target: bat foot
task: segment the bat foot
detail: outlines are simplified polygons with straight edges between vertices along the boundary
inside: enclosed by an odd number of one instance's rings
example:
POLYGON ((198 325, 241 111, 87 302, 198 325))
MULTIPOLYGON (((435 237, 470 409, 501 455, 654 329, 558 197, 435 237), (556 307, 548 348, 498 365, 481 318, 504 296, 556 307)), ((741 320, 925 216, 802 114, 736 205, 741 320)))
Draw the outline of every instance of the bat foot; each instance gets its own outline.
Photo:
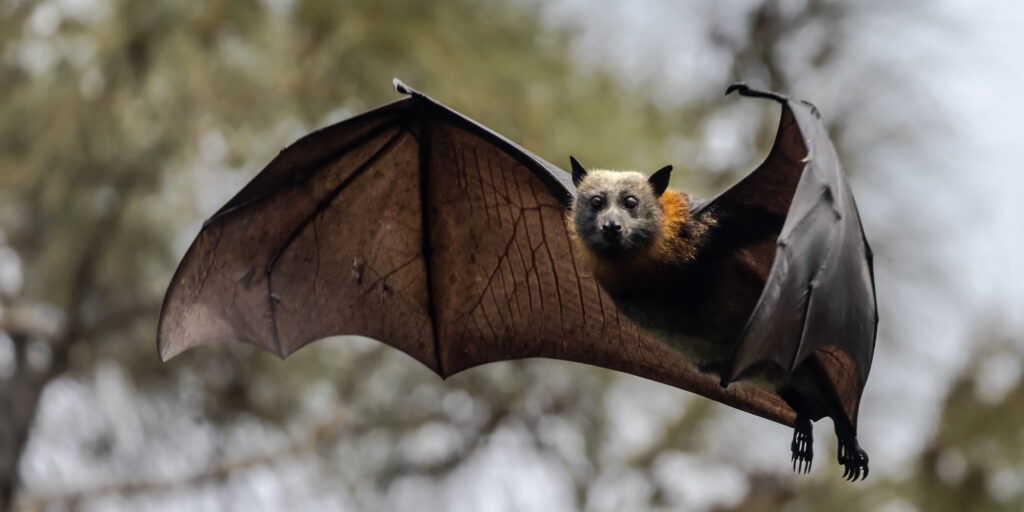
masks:
POLYGON ((869 472, 868 464, 869 460, 867 453, 859 446, 855 435, 839 435, 838 456, 838 463, 844 467, 843 477, 849 481, 854 481, 866 479, 869 472))
POLYGON ((798 473, 809 473, 813 457, 813 429, 811 421, 808 417, 798 415, 795 423, 794 432, 791 444, 793 470, 798 473))

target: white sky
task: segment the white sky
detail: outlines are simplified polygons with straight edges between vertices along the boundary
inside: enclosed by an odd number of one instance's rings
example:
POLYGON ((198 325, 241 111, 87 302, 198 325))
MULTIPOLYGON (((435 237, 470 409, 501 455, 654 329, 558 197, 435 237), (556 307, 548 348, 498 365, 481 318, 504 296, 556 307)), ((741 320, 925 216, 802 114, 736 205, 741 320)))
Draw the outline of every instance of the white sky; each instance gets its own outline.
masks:
MULTIPOLYGON (((854 116, 863 132, 848 135, 867 139, 892 105, 939 109, 948 123, 922 122, 921 131, 929 134, 923 145, 865 155, 857 162, 874 169, 855 169, 853 183, 869 237, 874 233, 893 239, 878 256, 879 299, 885 311, 903 311, 898 317, 884 317, 874 367, 862 407, 861 440, 872 456, 872 475, 904 471, 930 433, 945 388, 973 350, 971 335, 984 324, 1001 324, 1024 350, 1024 276, 1015 264, 1024 252, 1024 171, 1018 161, 1022 143, 1020 124, 1024 118, 1024 5, 1008 0, 984 4, 953 0, 938 0, 917 5, 928 14, 870 9, 847 25, 852 47, 828 73, 807 73, 794 80, 797 95, 810 95, 827 116, 849 84, 865 83, 876 68, 896 68, 914 85, 912 97, 871 97, 854 116), (944 279, 937 286, 927 282, 931 274, 919 268, 936 265, 944 279)), ((633 2, 562 0, 543 4, 553 22, 578 27, 577 52, 592 65, 611 66, 640 81, 661 77, 649 91, 669 102, 720 95, 719 84, 741 78, 757 83, 757 77, 731 77, 721 54, 706 46, 706 19, 689 13, 710 12, 710 22, 724 35, 744 32, 736 12, 747 12, 752 2, 646 0, 633 2)), ((525 508, 556 510, 569 508, 564 474, 552 470, 541 455, 525 450, 519 432, 510 426, 426 497, 418 491, 431 484, 411 481, 392 489, 391 504, 415 506, 425 499, 439 509, 456 502, 470 510, 496 505, 492 491, 500 483, 502 497, 525 508), (521 494, 523 488, 544 489, 544 493, 521 494)), ((771 471, 788 459, 789 430, 742 413, 726 410, 712 432, 703 433, 716 460, 699 460, 679 452, 666 453, 658 462, 654 477, 671 483, 694 509, 744 493, 745 484, 729 466, 742 463, 771 471)), ((618 391, 609 394, 611 445, 641 444, 662 418, 686 407, 676 390, 625 376, 618 391)), ((39 438, 61 440, 67 423, 90 429, 89 418, 99 422, 89 404, 126 404, 133 400, 117 369, 101 367, 90 390, 62 379, 40 413, 39 438)), ((77 477, 58 477, 85 485, 110 476, 105 468, 84 468, 61 451, 69 448, 57 443, 39 446, 26 458, 25 477, 37 487, 72 468, 44 466, 48 460, 78 464, 77 477), (81 480, 83 469, 94 477, 81 480)), ((644 499, 644 478, 626 474, 595 476, 620 484, 593 498, 595 509, 626 508, 644 499)), ((1019 359, 990 363, 991 374, 982 388, 994 396, 1021 377, 1019 359)), ((721 140, 737 117, 709 127, 710 162, 728 161, 738 142, 721 140)), ((157 412, 110 409, 108 415, 128 419, 119 425, 125 439, 139 439, 140 425, 167 421, 147 418, 157 412)), ((822 441, 831 437, 830 424, 817 427, 819 462, 832 460, 822 441)), ((217 509, 216 489, 200 489, 193 499, 217 509)), ((253 474, 239 496, 279 477, 253 474)), ((45 11, 30 21, 38 32, 49 31, 52 22, 45 11)), ((194 459, 202 453, 166 453, 167 461, 194 459)), ((812 31, 797 35, 797 43, 830 36, 812 31)), ((66 0, 58 2, 70 10, 83 2, 66 0)), ((4 341, 0 339, 0 372, 3 366, 4 341)), ((331 491, 325 496, 338 501, 345 496, 331 491)), ((174 411, 189 410, 187 405, 169 405, 174 411)))
MULTIPOLYGON (((826 37, 837 36, 850 42, 828 71, 802 73, 792 80, 796 91, 781 91, 814 100, 827 117, 850 88, 884 78, 873 75, 879 70, 892 69, 906 92, 871 96, 850 115, 856 124, 848 135, 854 143, 876 137, 873 127, 907 111, 920 113, 920 144, 883 149, 857 158, 863 168, 853 169, 853 184, 869 238, 874 233, 886 239, 885 251, 875 251, 879 299, 884 315, 872 373, 861 410, 861 441, 871 453, 873 472, 904 471, 930 434, 947 387, 977 346, 971 336, 987 324, 1001 324, 1020 345, 1024 345, 1024 277, 1016 263, 1024 254, 1024 170, 1019 163, 1024 115, 1024 5, 1008 0, 979 4, 967 1, 941 0, 899 9, 884 2, 861 2, 836 35, 808 29, 792 36, 791 53, 826 37), (938 281, 928 268, 938 269, 938 281)), ((553 20, 578 28, 577 52, 586 62, 614 69, 641 82, 652 81, 651 93, 686 100, 717 94, 721 84, 741 79, 756 85, 759 77, 733 77, 705 41, 709 23, 721 34, 743 33, 741 17, 755 2, 718 2, 711 0, 680 3, 658 0, 628 2, 564 0, 543 5, 553 20), (691 12, 712 13, 706 19, 691 12)), ((783 436, 743 414, 729 414, 723 448, 743 436, 783 436)), ((1020 377, 1020 361, 1001 361, 985 384, 998 395, 1020 377)), ((831 435, 831 425, 819 424, 815 430, 819 441, 831 435)), ((756 458, 779 459, 771 443, 764 443, 773 452, 756 458)), ((737 151, 735 144, 723 143, 717 151, 737 151)), ((782 3, 799 7, 800 0, 782 3)))

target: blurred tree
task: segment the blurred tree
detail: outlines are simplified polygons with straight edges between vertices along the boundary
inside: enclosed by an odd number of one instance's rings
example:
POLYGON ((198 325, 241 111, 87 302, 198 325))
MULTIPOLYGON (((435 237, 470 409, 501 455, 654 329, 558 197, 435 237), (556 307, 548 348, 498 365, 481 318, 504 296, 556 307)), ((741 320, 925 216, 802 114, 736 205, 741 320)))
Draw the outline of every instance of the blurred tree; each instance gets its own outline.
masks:
MULTIPOLYGON (((543 155, 557 148, 575 148, 588 159, 653 166, 665 152, 665 132, 681 122, 624 93, 609 75, 573 67, 564 34, 544 27, 532 11, 506 2, 335 2, 304 0, 289 3, 220 0, 192 5, 170 2, 102 1, 77 10, 57 1, 5 4, 0 16, 4 61, 0 69, 0 84, 6 92, 0 112, 0 165, 5 241, 22 261, 25 284, 9 303, 60 311, 43 337, 4 325, 13 340, 15 363, 0 392, 0 459, 1 503, 8 503, 16 486, 16 464, 43 389, 59 375, 86 380, 103 361, 115 361, 144 389, 170 388, 183 368, 199 371, 205 414, 216 421, 229 421, 245 410, 279 422, 295 415, 295 397, 328 378, 346 398, 365 388, 365 378, 354 372, 336 373, 354 363, 325 364, 312 355, 291 360, 288 367, 245 348, 231 347, 190 355, 171 365, 158 365, 152 346, 153 324, 165 283, 184 247, 176 234, 192 226, 231 191, 214 180, 238 183, 243 177, 232 169, 243 168, 248 176, 289 141, 305 131, 397 97, 388 85, 396 75, 486 122, 543 155), (48 354, 36 367, 28 362, 34 350, 48 354), (615 155, 613 147, 632 147, 631 155, 615 155)), ((351 415, 362 419, 341 431, 379 426, 396 439, 420 423, 438 420, 439 410, 414 405, 389 411, 365 400, 346 400, 351 415)), ((526 391, 521 384, 475 374, 456 380, 495 409, 474 434, 477 443, 504 419, 526 391)), ((450 457, 420 467, 395 458, 380 467, 381 486, 407 472, 442 473, 472 449, 467 447, 450 457)), ((577 407, 579 386, 542 399, 547 405, 530 422, 567 406, 577 407)), ((595 389, 589 410, 575 412, 579 424, 592 415, 605 378, 597 374, 577 380, 595 389)), ((394 389, 441 388, 422 372, 414 371, 394 389)), ((391 354, 392 372, 411 363, 391 354)), ((118 450, 109 447, 94 454, 99 458, 115 456, 118 450)), ((147 486, 128 482, 124 490, 147 486)))
MULTIPOLYGON (((508 1, 218 0, 200 1, 0 1, 0 251, 9 249, 24 285, 0 286, 0 507, 40 511, 52 505, 110 510, 169 507, 223 509, 329 508, 470 510, 487 497, 518 509, 555 501, 566 509, 677 508, 692 502, 671 475, 682 460, 699 465, 685 476, 710 473, 737 484, 724 487, 737 508, 776 509, 790 502, 813 508, 870 508, 913 488, 906 500, 927 504, 934 480, 880 483, 878 496, 858 495, 831 471, 810 482, 754 470, 747 484, 742 454, 718 463, 702 455, 704 435, 720 408, 679 391, 594 369, 548 361, 501 364, 467 372, 442 383, 402 354, 357 340, 320 341, 283 363, 245 346, 205 347, 160 365, 154 350, 155 319, 167 281, 201 221, 283 147, 303 133, 398 98, 388 85, 395 75, 561 166, 571 151, 588 164, 614 168, 656 169, 684 147, 699 145, 719 102, 706 95, 676 106, 658 103, 605 68, 581 65, 570 41, 578 27, 547 24, 534 3, 508 1), (515 474, 531 493, 504 479, 515 474)), ((844 40, 830 38, 795 64, 788 57, 792 36, 809 26, 830 33, 849 12, 837 1, 759 3, 743 14, 742 33, 706 35, 726 50, 735 76, 787 91, 801 69, 828 69, 844 40)), ((700 174, 697 163, 677 161, 676 185, 710 192, 735 179, 732 173, 700 174)), ((933 454, 962 453, 967 482, 980 482, 977 460, 955 429, 940 431, 933 454)), ((838 135, 859 97, 851 93, 831 117, 838 135)), ((777 119, 767 106, 756 123, 766 146, 777 119)), ((969 407, 955 391, 950 406, 969 407)))

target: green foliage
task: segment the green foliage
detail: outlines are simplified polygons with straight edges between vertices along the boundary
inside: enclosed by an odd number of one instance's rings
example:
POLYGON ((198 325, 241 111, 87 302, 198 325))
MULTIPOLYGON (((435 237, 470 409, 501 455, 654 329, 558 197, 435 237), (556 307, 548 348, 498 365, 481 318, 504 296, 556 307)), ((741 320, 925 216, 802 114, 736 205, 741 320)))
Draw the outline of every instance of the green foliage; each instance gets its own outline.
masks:
MULTIPOLYGON (((339 342, 325 342, 301 352, 285 364, 245 346, 214 347, 185 355, 167 366, 159 364, 152 345, 155 320, 164 288, 196 225, 236 187, 300 134, 398 98, 389 82, 396 76, 488 125, 556 163, 564 164, 570 151, 593 165, 653 169, 669 158, 668 135, 685 135, 694 117, 655 108, 646 99, 633 96, 606 72, 574 66, 567 33, 543 25, 536 12, 511 2, 402 2, 298 0, 292 3, 222 0, 198 3, 110 1, 101 10, 75 18, 49 2, 9 4, 0 10, 0 82, 5 92, 0 108, 0 228, 24 264, 25 288, 18 300, 53 304, 65 314, 63 335, 49 344, 54 356, 53 374, 88 380, 99 364, 112 361, 131 374, 136 387, 157 398, 185 382, 199 382, 202 418, 228 427, 253 415, 286 428, 310 429, 299 398, 327 386, 338 400, 345 427, 329 422, 311 434, 316 451, 346 453, 382 436, 394 445, 423 423, 448 421, 440 399, 458 390, 478 411, 456 425, 465 440, 450 456, 420 466, 396 455, 364 468, 364 476, 384 487, 403 474, 444 474, 466 457, 496 429, 512 420, 534 431, 554 415, 583 435, 587 454, 596 458, 603 434, 601 392, 613 383, 609 372, 576 366, 543 372, 553 363, 509 364, 474 371, 442 383, 401 354, 376 348, 338 348, 339 342)), ((344 474, 353 462, 328 458, 327 465, 344 474)), ((695 408, 688 421, 709 417, 707 408, 695 408)), ((586 473, 575 475, 581 490, 586 487, 586 473)))
POLYGON ((555 162, 562 162, 570 151, 603 166, 652 168, 666 160, 665 134, 682 124, 623 93, 606 74, 573 67, 565 35, 542 28, 535 13, 505 2, 346 2, 298 1, 291 9, 273 10, 264 2, 213 1, 196 4, 111 2, 105 16, 95 19, 64 18, 52 34, 40 35, 26 19, 36 10, 21 4, 1 20, 5 38, 4 55, 19 55, 34 47, 49 53, 50 65, 34 74, 9 58, 1 71, 6 92, 0 130, 0 186, 16 211, 2 226, 27 265, 27 296, 75 310, 78 300, 90 300, 87 322, 146 304, 154 306, 181 247, 166 246, 182 220, 209 215, 208 205, 196 205, 188 198, 203 186, 185 182, 210 180, 201 166, 235 168, 249 176, 300 133, 397 98, 389 83, 395 75, 483 121, 555 162), (204 137, 214 134, 226 142, 222 159, 198 161, 204 137), (91 282, 81 292, 89 297, 73 297, 68 285, 87 273, 91 282), (81 255, 91 253, 91 270, 82 268, 81 255))
MULTIPOLYGON (((692 162, 677 160, 679 144, 697 139, 714 106, 700 101, 673 107, 658 104, 606 70, 578 66, 570 44, 572 31, 546 24, 530 3, 510 1, 315 0, 101 1, 74 16, 47 0, 0 2, 0 243, 14 248, 24 267, 25 287, 16 300, 54 305, 64 316, 62 334, 49 343, 54 365, 48 377, 87 383, 111 361, 126 372, 145 403, 196 402, 196 424, 214 423, 220 437, 253 420, 287 438, 286 457, 314 454, 312 465, 341 490, 368 487, 382 497, 405 477, 444 478, 488 444, 495 433, 513 427, 529 432, 531 446, 568 473, 576 506, 582 509, 622 475, 642 475, 652 508, 674 506, 654 474, 659 461, 677 451, 699 455, 719 407, 673 390, 644 388, 647 400, 660 393, 670 401, 643 445, 630 452, 616 446, 609 395, 626 380, 603 370, 555 362, 519 362, 483 367, 441 382, 402 353, 350 340, 320 341, 283 363, 248 346, 228 345, 192 350, 165 366, 157 360, 153 340, 159 303, 175 265, 202 221, 282 148, 306 132, 399 98, 389 83, 394 76, 505 135, 559 166, 566 166, 570 152, 590 166, 651 171, 669 162, 676 166, 675 183, 706 192, 734 178, 729 173, 707 177, 692 162), (434 424, 457 432, 455 448, 427 461, 406 455, 402 443, 434 424), (309 397, 327 396, 327 418, 310 413, 309 397), (583 461, 574 459, 567 446, 578 448, 583 461)), ((843 483, 831 463, 831 446, 820 448, 811 479, 775 474, 747 473, 750 488, 736 510, 872 510, 901 500, 925 510, 1019 510, 1024 497, 1005 483, 1007 474, 1021 478, 1024 389, 1018 384, 993 404, 977 400, 967 376, 953 387, 942 422, 913 475, 883 481, 873 473, 866 492, 843 483)), ((842 11, 836 2, 813 1, 787 10, 770 1, 753 10, 747 42, 733 48, 733 67, 741 77, 754 69, 784 89, 790 76, 778 62, 777 41, 809 19, 831 30, 842 11)), ((243 471, 211 455, 209 466, 194 468, 198 476, 167 484, 110 486, 106 494, 132 495, 196 489, 243 471)), ((57 501, 73 506, 94 496, 43 498, 47 488, 72 493, 75 482, 47 486, 25 481, 20 502, 27 509, 57 501)), ((832 41, 810 57, 818 67, 835 55, 832 41)), ((134 477, 136 453, 122 458, 117 474, 134 477)), ((389 508, 362 491, 355 508, 389 508)), ((112 463, 109 451, 97 450, 84 466, 112 463)), ((147 442, 174 435, 147 423, 147 442)), ((774 128, 774 111, 764 111, 762 141, 774 128)), ((271 449, 249 465, 276 466, 271 449)))

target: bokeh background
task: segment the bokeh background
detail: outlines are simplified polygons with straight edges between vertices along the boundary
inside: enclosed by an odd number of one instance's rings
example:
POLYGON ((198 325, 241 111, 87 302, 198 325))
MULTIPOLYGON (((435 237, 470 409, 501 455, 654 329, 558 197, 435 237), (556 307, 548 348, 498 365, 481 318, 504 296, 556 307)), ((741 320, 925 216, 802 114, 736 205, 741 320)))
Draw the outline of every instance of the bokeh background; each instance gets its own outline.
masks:
POLYGON ((1024 279, 1018 260, 1024 256, 1024 174, 1018 165, 1024 112, 1024 9, 1011 0, 977 4, 954 0, 600 1, 568 0, 399 1, 259 0, 0 0, 0 510, 37 511, 179 510, 436 510, 440 511, 571 510, 918 510, 1024 510, 1024 279), (363 338, 317 342, 284 362, 246 346, 202 347, 161 365, 155 353, 155 320, 169 277, 202 222, 285 146, 307 132, 398 98, 389 81, 396 76, 564 167, 570 152, 593 166, 649 170, 674 163, 674 186, 707 196, 724 188, 755 166, 770 145, 779 107, 721 95, 736 79, 813 101, 824 114, 848 171, 875 254, 881 321, 875 361, 861 410, 860 440, 871 456, 871 478, 854 485, 841 480, 829 421, 816 424, 817 458, 810 476, 789 472, 790 430, 681 391, 630 376, 564 362, 529 360, 480 367, 443 381, 405 355, 363 338))

